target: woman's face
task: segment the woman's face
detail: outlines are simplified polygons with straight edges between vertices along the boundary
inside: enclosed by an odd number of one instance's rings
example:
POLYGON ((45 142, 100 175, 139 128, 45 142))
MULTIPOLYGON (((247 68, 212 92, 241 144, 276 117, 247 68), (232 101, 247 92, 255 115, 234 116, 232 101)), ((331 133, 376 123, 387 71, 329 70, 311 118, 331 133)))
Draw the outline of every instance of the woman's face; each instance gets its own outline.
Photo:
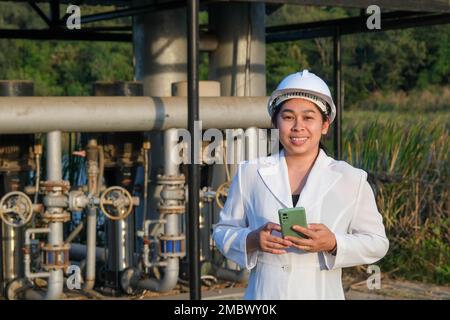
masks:
POLYGON ((322 134, 326 134, 329 127, 329 120, 323 122, 322 115, 318 107, 313 103, 307 100, 300 98, 292 98, 283 103, 276 119, 276 127, 279 129, 280 141, 284 148, 286 155, 302 155, 317 151, 322 134))

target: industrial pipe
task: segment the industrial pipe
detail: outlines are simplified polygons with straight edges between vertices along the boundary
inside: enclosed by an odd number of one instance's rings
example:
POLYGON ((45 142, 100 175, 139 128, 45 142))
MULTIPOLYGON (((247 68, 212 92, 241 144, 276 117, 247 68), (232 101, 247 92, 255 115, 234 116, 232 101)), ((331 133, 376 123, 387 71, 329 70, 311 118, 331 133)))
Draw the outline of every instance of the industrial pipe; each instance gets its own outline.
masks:
MULTIPOLYGON (((0 134, 47 132, 58 130, 63 130, 67 132, 97 132, 165 130, 171 128, 187 128, 188 111, 186 97, 165 97, 161 98, 153 97, 0 97, 0 134)), ((220 129, 249 127, 270 128, 271 124, 266 108, 268 97, 201 97, 199 101, 199 117, 202 121, 202 129, 215 128, 220 129)))
POLYGON ((25 231, 25 246, 24 263, 25 277, 29 279, 40 278, 47 278, 51 275, 50 274, 49 272, 44 272, 32 273, 31 270, 31 236, 38 233, 49 233, 51 229, 47 228, 30 228, 25 231))
POLYGON ((169 258, 166 262, 164 269, 164 275, 162 279, 158 280, 153 278, 141 279, 138 283, 138 287, 144 289, 153 291, 162 292, 168 291, 172 289, 176 286, 178 280, 179 270, 179 259, 175 258, 169 258))
MULTIPOLYGON (((86 272, 84 290, 93 290, 95 283, 96 250, 96 227, 97 221, 96 219, 97 209, 94 205, 87 208, 87 247, 86 268, 86 272)), ((96 139, 89 139, 87 147, 87 161, 88 183, 88 191, 90 195, 97 195, 99 187, 99 166, 98 162, 99 156, 97 141, 96 139)))
MULTIPOLYGON (((24 292, 25 299, 40 299, 53 300, 61 298, 63 292, 64 282, 64 267, 67 263, 64 251, 63 230, 63 222, 64 210, 59 204, 62 193, 61 189, 62 181, 62 163, 61 158, 62 154, 61 145, 61 131, 52 131, 47 134, 46 157, 47 187, 50 188, 44 201, 48 203, 45 214, 48 221, 48 230, 42 230, 48 233, 48 243, 44 248, 46 255, 45 263, 49 271, 39 275, 44 277, 48 277, 47 284, 47 291, 45 297, 40 291, 33 289, 26 289, 24 292), (58 201, 51 201, 53 199, 58 201)), ((26 232, 28 244, 31 243, 29 239, 31 234, 36 232, 40 229, 32 229, 26 232)), ((25 265, 29 267, 29 256, 25 260, 25 265)), ((28 275, 33 275, 29 272, 28 268, 28 275)))
MULTIPOLYGON (((62 181, 62 163, 61 158, 62 154, 61 145, 61 131, 52 131, 47 134, 47 152, 46 157, 47 171, 47 181, 62 181)), ((45 298, 47 300, 59 299, 63 292, 64 278, 63 269, 50 269, 50 276, 48 280, 48 286, 45 298)), ((64 244, 63 237, 63 222, 50 221, 49 224, 50 231, 48 239, 49 245, 56 247, 60 247, 64 244)), ((56 208, 48 207, 47 210, 52 213, 61 213, 61 208, 56 208)))
MULTIPOLYGON (((166 259, 157 264, 164 266, 164 277, 158 280, 151 278, 143 279, 138 282, 138 287, 149 290, 161 292, 170 290, 174 288, 178 281, 179 273, 179 254, 175 251, 171 253, 164 250, 164 254, 167 254, 166 259)), ((160 213, 165 219, 153 220, 147 220, 144 224, 144 239, 143 258, 145 267, 149 267, 153 265, 149 260, 149 225, 153 223, 164 224, 164 230, 163 237, 173 237, 173 239, 179 237, 180 213, 160 213)), ((176 160, 177 150, 174 146, 178 143, 178 129, 169 129, 164 132, 164 176, 169 181, 174 178, 180 178, 180 174, 178 164, 176 160)), ((182 207, 179 202, 184 200, 184 191, 182 190, 181 198, 177 192, 177 187, 165 186, 170 189, 168 193, 165 188, 161 189, 163 204, 161 208, 170 212, 171 209, 182 207)), ((175 246, 175 241, 168 240, 172 245, 173 251, 175 246)))
MULTIPOLYGON (((71 260, 76 261, 81 261, 87 257, 87 246, 82 244, 74 243, 72 243, 70 249, 70 256, 71 260)), ((95 256, 97 261, 104 263, 106 262, 106 257, 108 253, 107 248, 97 247, 95 249, 95 256)))

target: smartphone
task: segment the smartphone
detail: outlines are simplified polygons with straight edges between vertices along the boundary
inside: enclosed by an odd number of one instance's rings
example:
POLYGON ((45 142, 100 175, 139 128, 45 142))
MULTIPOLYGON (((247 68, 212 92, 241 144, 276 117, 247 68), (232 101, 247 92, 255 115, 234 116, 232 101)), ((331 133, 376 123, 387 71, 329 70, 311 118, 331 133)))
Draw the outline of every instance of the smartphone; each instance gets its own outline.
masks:
POLYGON ((302 233, 293 230, 292 227, 294 225, 299 225, 303 227, 307 228, 306 213, 305 209, 302 207, 298 207, 294 208, 287 208, 278 210, 280 224, 282 231, 282 237, 289 236, 300 237, 305 239, 309 238, 302 233))

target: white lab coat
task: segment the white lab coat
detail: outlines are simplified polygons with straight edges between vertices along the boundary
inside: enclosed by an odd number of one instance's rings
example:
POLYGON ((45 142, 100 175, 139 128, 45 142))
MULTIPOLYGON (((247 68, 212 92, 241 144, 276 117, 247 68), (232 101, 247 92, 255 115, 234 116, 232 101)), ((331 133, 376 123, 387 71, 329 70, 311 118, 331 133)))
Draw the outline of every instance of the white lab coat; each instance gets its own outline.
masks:
MULTIPOLYGON (((246 247, 247 234, 268 222, 279 223, 278 209, 293 207, 287 167, 283 150, 278 154, 240 163, 231 185, 226 203, 220 214, 220 220, 214 227, 213 237, 219 250, 228 258, 243 268, 251 270, 244 299, 345 299, 341 279, 341 268, 365 264, 373 264, 386 254, 389 246, 381 216, 377 208, 373 192, 367 181, 367 172, 356 168, 343 161, 337 161, 327 156, 321 148, 319 154, 311 170, 296 206, 306 208, 307 223, 323 223, 335 234, 337 242, 337 252, 336 257, 324 252, 309 253, 295 248, 289 248, 287 253, 278 255, 257 251, 247 256, 246 247)), ((281 235, 275 230, 272 234, 281 235)))

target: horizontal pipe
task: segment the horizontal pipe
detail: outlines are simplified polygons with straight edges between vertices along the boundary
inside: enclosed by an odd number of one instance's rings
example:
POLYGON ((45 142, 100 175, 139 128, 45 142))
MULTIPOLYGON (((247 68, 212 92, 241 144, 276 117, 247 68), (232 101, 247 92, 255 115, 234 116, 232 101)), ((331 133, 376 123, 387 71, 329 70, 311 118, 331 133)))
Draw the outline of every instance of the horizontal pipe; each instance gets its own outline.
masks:
POLYGON ((221 267, 217 267, 213 269, 213 275, 218 278, 222 280, 230 281, 234 282, 243 283, 248 281, 249 272, 245 269, 239 270, 233 270, 221 267))
MULTIPOLYGON (((87 252, 87 246, 83 244, 73 243, 72 243, 70 248, 69 255, 71 260, 80 261, 86 258, 87 252)), ((107 255, 107 249, 100 247, 96 247, 96 251, 95 255, 97 261, 103 262, 107 261, 105 259, 107 255)))
MULTIPOLYGON (((42 97, 0 97, 0 134, 34 133, 61 130, 65 132, 96 132, 165 130, 169 128, 187 128, 187 97, 42 97)), ((202 129, 215 128, 219 129, 256 127, 263 128, 271 128, 270 118, 267 112, 267 97, 202 97, 200 101, 200 118, 202 122, 202 129)))

